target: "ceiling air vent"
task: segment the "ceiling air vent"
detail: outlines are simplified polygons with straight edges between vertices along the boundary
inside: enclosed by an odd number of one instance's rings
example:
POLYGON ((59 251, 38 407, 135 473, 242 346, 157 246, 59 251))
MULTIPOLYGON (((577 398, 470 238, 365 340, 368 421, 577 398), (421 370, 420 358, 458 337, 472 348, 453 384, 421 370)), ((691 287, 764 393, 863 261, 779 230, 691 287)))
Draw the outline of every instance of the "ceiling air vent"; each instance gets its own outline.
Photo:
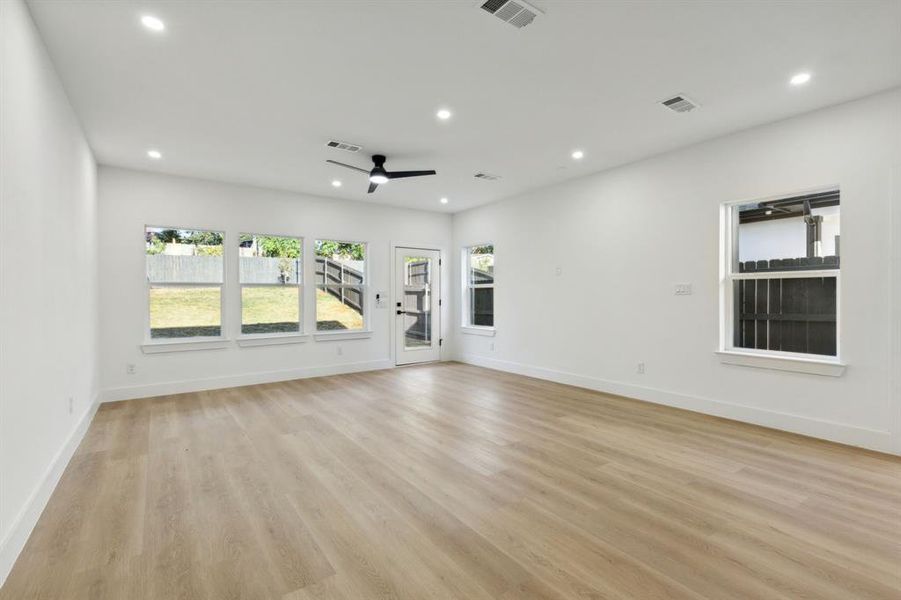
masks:
POLYGON ((330 140, 327 144, 328 147, 355 153, 360 151, 362 148, 362 146, 355 144, 333 140, 330 140))
POLYGON ((542 14, 541 11, 520 0, 488 0, 481 5, 482 9, 492 14, 517 28, 522 28, 530 24, 538 15, 542 14))
POLYGON ((665 100, 661 101, 662 105, 676 112, 681 113, 689 112, 698 107, 700 105, 683 95, 677 95, 665 100))
POLYGON ((473 175, 475 178, 490 181, 494 181, 500 179, 500 176, 487 173, 483 172, 479 172, 473 175))

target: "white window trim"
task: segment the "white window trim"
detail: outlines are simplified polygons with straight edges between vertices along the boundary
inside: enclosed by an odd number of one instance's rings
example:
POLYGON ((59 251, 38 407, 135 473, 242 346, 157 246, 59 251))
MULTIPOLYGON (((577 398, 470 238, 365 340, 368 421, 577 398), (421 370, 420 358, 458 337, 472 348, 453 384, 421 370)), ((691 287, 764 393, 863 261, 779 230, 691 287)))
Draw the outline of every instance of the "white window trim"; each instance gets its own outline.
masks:
POLYGON ((255 334, 244 334, 237 339, 238 346, 243 347, 253 347, 275 345, 281 345, 303 343, 307 342, 310 338, 310 334, 285 332, 283 333, 255 334))
POLYGON ((158 341, 159 338, 144 343, 140 345, 141 349, 144 354, 150 354, 191 351, 223 349, 230 345, 231 340, 225 337, 213 338, 207 338, 198 337, 194 338, 185 338, 181 339, 175 338, 158 341))
POLYGON ((819 355, 814 355, 798 353, 779 353, 775 351, 758 351, 752 350, 742 351, 737 350, 721 350, 716 352, 722 364, 756 368, 760 368, 837 377, 843 375, 847 365, 835 359, 825 358, 819 355))
POLYGON ((238 345, 244 347, 298 343, 304 342, 308 337, 304 325, 305 318, 304 303, 306 271, 305 246, 305 241, 303 237, 298 235, 263 233, 253 233, 241 232, 238 236, 239 244, 241 235, 249 235, 259 237, 275 237, 295 239, 299 241, 301 253, 300 258, 301 279, 295 283, 274 284, 270 283, 241 283, 240 263, 240 245, 237 246, 237 257, 238 267, 237 271, 238 287, 237 291, 239 312, 237 335, 238 345), (298 300, 299 320, 298 331, 270 333, 248 334, 243 333, 243 291, 244 287, 272 287, 276 288, 291 287, 296 287, 298 291, 298 300), (271 340, 268 344, 263 340, 271 340))
POLYGON ((493 283, 489 284, 471 284, 469 276, 470 262, 470 252, 472 248, 476 247, 489 245, 494 246, 493 242, 474 243, 463 247, 461 253, 461 280, 462 286, 461 317, 460 332, 466 334, 488 336, 494 336, 496 332, 496 325, 491 326, 475 325, 471 323, 471 298, 470 289, 481 288, 490 288, 494 289, 496 285, 496 252, 494 253, 495 269, 495 279, 493 283))
POLYGON ((374 331, 367 329, 361 330, 357 330, 344 330, 324 331, 313 334, 314 339, 318 342, 343 340, 362 339, 373 337, 374 331))
POLYGON ((479 326, 465 325, 460 328, 461 333, 469 335, 476 335, 492 337, 496 336, 496 330, 494 327, 484 326, 479 326))
POLYGON ((144 296, 144 340, 141 346, 143 353, 158 353, 163 352, 213 349, 227 346, 230 340, 225 334, 227 322, 226 305, 226 299, 227 265, 226 261, 227 245, 227 234, 225 229, 188 227, 176 227, 145 224, 144 229, 145 235, 148 228, 212 232, 221 234, 223 250, 222 256, 223 266, 223 278, 221 282, 178 282, 152 283, 147 276, 146 265, 146 248, 142 249, 144 268, 145 291, 144 296), (218 287, 220 291, 220 336, 199 336, 180 338, 152 338, 150 322, 150 291, 152 287, 218 287))
POLYGON ((734 268, 735 262, 733 258, 738 250, 737 221, 734 217, 735 210, 741 205, 837 189, 839 185, 763 199, 734 201, 721 204, 720 225, 720 331, 719 347, 715 352, 723 364, 834 376, 841 376, 848 365, 841 360, 841 269, 830 269, 797 271, 755 272, 735 273, 734 268), (811 277, 834 277, 836 281, 836 356, 832 356, 735 347, 733 343, 734 335, 734 280, 807 278, 811 277))
POLYGON ((370 274, 370 245, 368 241, 362 241, 348 240, 335 237, 313 237, 312 265, 314 281, 312 285, 313 291, 313 306, 312 315, 313 329, 312 334, 316 341, 321 341, 345 339, 359 339, 371 337, 373 332, 371 328, 371 309, 369 288, 370 274), (315 250, 317 241, 331 241, 340 243, 359 244, 364 246, 363 282, 359 284, 321 284, 315 280, 315 261, 317 256, 315 250), (362 328, 349 330, 317 330, 318 316, 318 304, 317 291, 322 287, 340 287, 361 288, 363 311, 363 323, 362 328))

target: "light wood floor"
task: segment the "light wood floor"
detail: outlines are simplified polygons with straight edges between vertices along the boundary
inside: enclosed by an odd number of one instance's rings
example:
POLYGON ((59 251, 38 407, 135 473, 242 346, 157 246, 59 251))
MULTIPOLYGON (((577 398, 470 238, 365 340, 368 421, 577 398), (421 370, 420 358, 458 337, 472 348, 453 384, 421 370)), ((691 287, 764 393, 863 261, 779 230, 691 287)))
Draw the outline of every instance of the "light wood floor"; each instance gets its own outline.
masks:
POLYGON ((619 598, 800 599, 901 598, 901 459, 704 416, 498 372, 452 363, 164 397, 102 406, 0 595, 4 599, 343 599, 394 598, 439 599, 619 598))

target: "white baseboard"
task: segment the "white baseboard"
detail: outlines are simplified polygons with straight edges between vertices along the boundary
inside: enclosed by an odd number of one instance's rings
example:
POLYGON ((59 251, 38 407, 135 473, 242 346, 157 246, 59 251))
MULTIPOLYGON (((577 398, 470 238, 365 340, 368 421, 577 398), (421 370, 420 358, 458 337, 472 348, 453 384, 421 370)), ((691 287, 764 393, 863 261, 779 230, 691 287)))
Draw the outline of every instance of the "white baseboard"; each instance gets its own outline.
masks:
POLYGON ((8 533, 0 543, 0 586, 1 588, 31 534, 68 464, 86 433, 99 405, 96 397, 93 402, 63 445, 48 466, 40 483, 35 489, 22 509, 14 520, 8 533))
POLYGON ((237 375, 165 382, 107 389, 101 392, 101 403, 158 396, 226 388, 314 377, 394 368, 394 363, 386 359, 381 360, 347 363, 314 367, 250 373, 237 375))
POLYGON ((832 422, 789 413, 768 410, 706 398, 696 397, 649 387, 608 380, 471 354, 466 354, 456 357, 460 362, 502 371, 519 374, 621 396, 749 423, 892 454, 901 454, 890 431, 875 430, 832 422))

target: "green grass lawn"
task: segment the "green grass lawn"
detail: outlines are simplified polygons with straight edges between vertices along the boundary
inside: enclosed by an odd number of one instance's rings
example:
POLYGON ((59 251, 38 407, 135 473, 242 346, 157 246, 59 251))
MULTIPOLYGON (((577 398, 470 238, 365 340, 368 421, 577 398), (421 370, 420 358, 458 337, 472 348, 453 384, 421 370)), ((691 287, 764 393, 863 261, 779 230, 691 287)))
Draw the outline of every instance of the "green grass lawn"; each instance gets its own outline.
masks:
POLYGON ((291 286, 283 287, 247 287, 242 289, 242 333, 250 334, 263 333, 277 333, 298 332, 300 319, 298 288, 291 286))
POLYGON ((217 336, 221 334, 220 311, 220 288, 191 288, 179 287, 177 288, 150 288, 150 325, 152 338, 188 337, 199 336, 217 336))
MULTIPOLYGON (((216 288, 180 288, 152 288, 150 294, 150 314, 151 338, 206 336, 220 336, 220 290, 216 288)), ((242 333, 268 333, 297 331, 299 319, 298 290, 292 286, 279 287, 250 287, 242 289, 242 333)), ((317 330, 360 329, 363 325, 363 316, 354 309, 341 303, 338 299, 322 290, 317 289, 317 330)))
POLYGON ((363 329, 363 314, 353 308, 344 304, 338 299, 320 288, 316 290, 317 305, 317 330, 363 329))

